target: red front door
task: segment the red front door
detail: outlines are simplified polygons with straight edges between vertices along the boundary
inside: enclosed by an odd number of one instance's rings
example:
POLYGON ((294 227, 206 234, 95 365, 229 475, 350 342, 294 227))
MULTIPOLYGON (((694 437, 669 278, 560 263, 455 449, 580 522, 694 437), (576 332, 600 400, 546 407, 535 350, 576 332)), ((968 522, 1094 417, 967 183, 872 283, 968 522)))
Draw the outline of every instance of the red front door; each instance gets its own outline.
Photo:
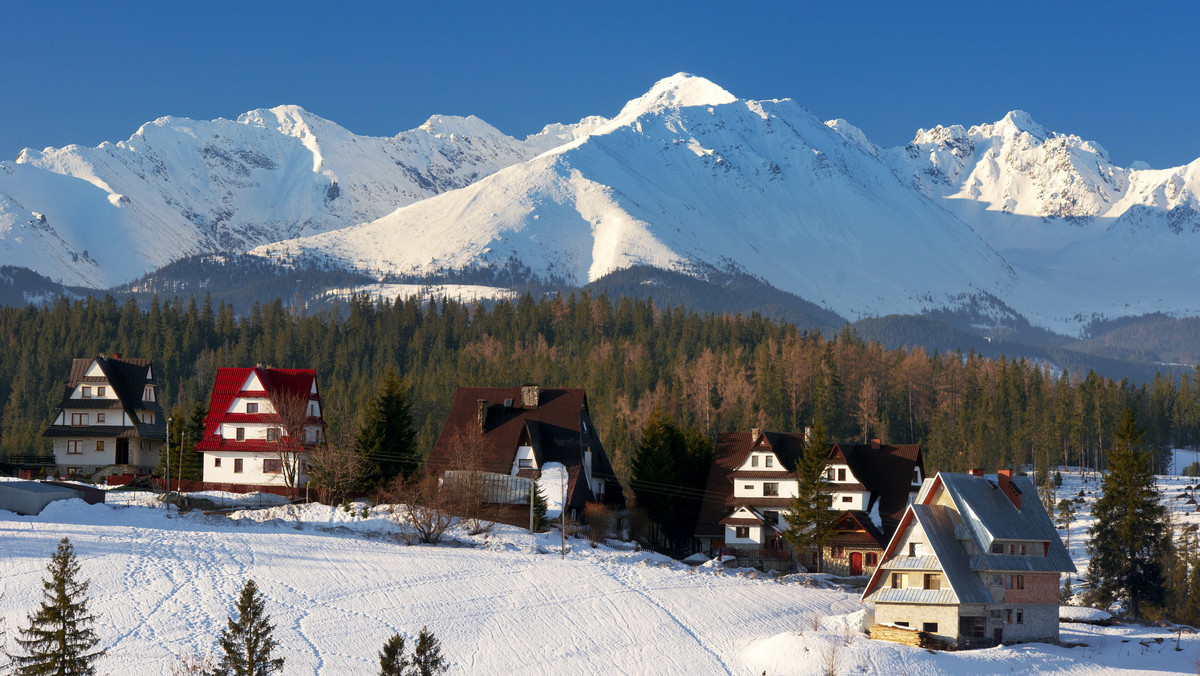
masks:
POLYGON ((863 555, 859 552, 852 552, 850 559, 850 576, 858 576, 863 574, 863 555))

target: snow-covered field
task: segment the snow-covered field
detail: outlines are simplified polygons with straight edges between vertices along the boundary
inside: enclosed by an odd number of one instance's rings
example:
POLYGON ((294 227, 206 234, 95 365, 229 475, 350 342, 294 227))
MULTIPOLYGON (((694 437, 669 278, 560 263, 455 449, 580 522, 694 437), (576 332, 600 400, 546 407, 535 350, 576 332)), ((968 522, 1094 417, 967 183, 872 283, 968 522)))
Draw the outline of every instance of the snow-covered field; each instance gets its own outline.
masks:
POLYGON ((936 653, 867 639, 860 631, 868 617, 855 592, 829 587, 817 576, 772 577, 706 565, 693 568, 654 554, 592 547, 584 540, 569 540, 565 559, 560 553, 557 533, 535 536, 505 525, 486 537, 456 532, 453 546, 405 545, 401 530, 379 506, 366 517, 319 505, 236 511, 228 516, 167 512, 140 493, 110 493, 108 505, 89 506, 77 500, 55 502, 34 518, 0 511, 0 613, 11 636, 40 599, 40 579, 60 537, 73 541, 87 577, 106 655, 98 665, 99 674, 164 674, 179 656, 211 650, 245 578, 254 577, 266 598, 289 674, 374 674, 378 647, 395 631, 413 637, 425 624, 439 636, 454 673, 517 675, 546 673, 813 674, 836 662, 840 673, 894 674, 1133 673, 1193 673, 1200 646, 1199 636, 1183 634, 1180 652, 1167 629, 1063 624, 1062 641, 1087 645, 1073 648, 1036 644, 957 653, 936 653))

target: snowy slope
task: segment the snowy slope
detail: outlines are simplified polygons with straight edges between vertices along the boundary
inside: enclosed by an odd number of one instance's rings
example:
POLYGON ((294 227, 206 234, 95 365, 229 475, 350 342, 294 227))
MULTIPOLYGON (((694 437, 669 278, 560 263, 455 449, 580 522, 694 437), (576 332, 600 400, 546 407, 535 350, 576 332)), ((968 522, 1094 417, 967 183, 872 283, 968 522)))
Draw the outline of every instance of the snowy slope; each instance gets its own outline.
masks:
POLYGON ((741 101, 704 78, 681 74, 665 79, 587 134, 529 161, 509 167, 470 186, 400 209, 374 222, 316 236, 264 245, 253 252, 282 258, 310 253, 376 272, 415 274, 519 262, 538 276, 582 285, 614 270, 639 264, 700 273, 707 269, 742 271, 850 317, 938 308, 959 295, 984 292, 1007 297, 1015 280, 1009 267, 965 225, 924 195, 899 182, 888 167, 792 101, 741 101))
POLYGON ((488 539, 456 533, 459 546, 405 546, 380 507, 364 520, 335 508, 314 505, 235 513, 230 517, 178 514, 140 506, 87 505, 75 499, 53 503, 35 518, 0 512, 0 618, 13 636, 36 606, 47 561, 61 536, 72 539, 87 579, 101 645, 108 653, 97 663, 97 673, 136 676, 165 674, 179 657, 212 650, 244 580, 252 576, 263 593, 287 674, 375 674, 379 647, 398 631, 411 641, 424 625, 440 639, 453 674, 819 674, 838 661, 837 673, 981 675, 1023 673, 1093 674, 1192 673, 1200 637, 1185 633, 1179 653, 1167 628, 1063 625, 1061 637, 1075 648, 1033 644, 963 652, 934 652, 868 639, 860 632, 868 618, 856 592, 822 588, 819 577, 791 576, 780 578, 710 566, 690 568, 654 554, 591 547, 583 540, 570 540, 565 558, 559 555, 557 533, 534 536, 503 525, 488 539))
POLYGON ((1007 301, 1036 324, 1072 333, 1093 317, 1113 317, 1161 311, 1177 315, 1200 315, 1200 300, 1195 291, 1200 282, 1194 262, 1200 250, 1200 161, 1173 169, 1123 168, 1115 165, 1099 143, 1047 130, 1022 111, 1011 111, 999 122, 969 127, 954 126, 920 130, 908 145, 881 152, 898 176, 918 190, 937 199, 973 229, 1016 269, 1021 280, 1007 301))
POLYGON ((165 117, 145 125, 127 141, 90 148, 74 146, 23 151, 15 162, 0 162, 0 263, 18 264, 69 283, 104 287, 124 282, 183 256, 204 252, 239 251, 280 239, 317 233, 375 219, 401 206, 468 184, 503 167, 535 155, 532 150, 476 118, 432 117, 422 126, 393 137, 361 137, 293 105, 247 112, 236 121, 165 117))

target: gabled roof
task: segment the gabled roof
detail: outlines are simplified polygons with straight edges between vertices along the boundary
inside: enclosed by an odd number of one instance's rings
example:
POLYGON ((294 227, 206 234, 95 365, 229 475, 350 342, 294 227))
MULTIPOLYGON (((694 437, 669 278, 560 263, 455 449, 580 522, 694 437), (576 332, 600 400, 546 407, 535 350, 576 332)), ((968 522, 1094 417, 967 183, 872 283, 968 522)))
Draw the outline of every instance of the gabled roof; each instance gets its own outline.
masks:
MULTIPOLYGON (((592 450, 592 477, 616 483, 617 479, 590 416, 585 390, 578 388, 536 388, 536 405, 524 406, 523 387, 481 388, 456 388, 447 420, 426 462, 426 470, 435 473, 456 469, 458 462, 456 440, 464 435, 478 439, 480 471, 509 474, 519 446, 526 442, 532 447, 538 469, 550 461, 562 464, 568 472, 568 506, 581 507, 595 498, 582 473, 584 449, 592 450)), ((606 501, 620 500, 620 495, 606 495, 606 501)))
MULTIPOLYGON (((230 411, 230 406, 239 397, 264 397, 271 398, 277 395, 290 394, 313 401, 320 401, 316 381, 315 369, 280 369, 257 366, 252 368, 236 367, 223 367, 218 369, 205 422, 204 438, 194 446, 195 451, 235 450, 274 450, 276 446, 259 440, 259 445, 266 444, 267 448, 257 449, 255 439, 239 442, 222 439, 216 436, 219 426, 225 422, 251 422, 269 420, 265 414, 248 414, 230 411), (243 390, 244 386, 254 374, 265 390, 243 390)), ((321 418, 313 418, 310 422, 323 425, 321 418)))
POLYGON ((914 504, 905 512, 900 525, 884 553, 881 564, 873 574, 862 595, 863 599, 877 602, 986 604, 994 602, 991 595, 971 566, 965 551, 956 539, 954 523, 949 509, 943 506, 914 504), (917 589, 891 589, 880 585, 892 571, 940 569, 945 575, 948 589, 931 590, 917 589), (911 556, 897 554, 895 550, 904 534, 910 531, 914 521, 921 527, 932 551, 932 556, 911 556))
MULTIPOLYGON (((942 472, 924 486, 918 499, 922 501, 930 500, 938 487, 945 487, 978 551, 988 553, 980 557, 980 564, 992 570, 1012 570, 1027 569, 1027 563, 1013 568, 1005 567, 1014 564, 1012 557, 990 554, 993 541, 1034 541, 1049 542, 1049 548, 1038 567, 1064 572, 1074 572, 1076 569, 1049 516, 1037 495, 1036 489, 1029 477, 1015 476, 1011 480, 1024 496, 1020 510, 1000 488, 995 475, 978 477, 967 474, 942 472)), ((1014 557, 1024 559, 1031 557, 1014 557)))
POLYGON ((860 510, 846 510, 834 522, 833 530, 842 531, 852 528, 863 531, 883 548, 887 543, 886 537, 871 520, 869 514, 860 510))
POLYGON ((880 515, 885 532, 891 532, 903 514, 909 502, 909 496, 913 488, 914 468, 919 468, 924 477, 923 457, 919 444, 896 445, 884 444, 879 445, 836 443, 830 453, 831 457, 841 456, 857 479, 871 495, 868 510, 878 502, 880 515))
MULTIPOLYGON (((67 384, 57 409, 119 409, 124 411, 133 423, 133 433, 120 435, 129 437, 162 440, 166 439, 166 423, 163 415, 156 415, 153 423, 142 423, 137 411, 148 411, 161 412, 163 408, 155 401, 144 401, 143 396, 147 385, 154 385, 151 360, 143 358, 108 357, 98 356, 94 358, 77 358, 72 360, 67 384), (101 399, 70 399, 78 385, 86 383, 106 384, 117 397, 116 401, 101 399), (105 376, 99 377, 86 375, 94 362, 105 376)), ((42 434, 46 436, 63 436, 67 426, 53 424, 42 434)), ((114 436, 106 433, 98 436, 114 436)))

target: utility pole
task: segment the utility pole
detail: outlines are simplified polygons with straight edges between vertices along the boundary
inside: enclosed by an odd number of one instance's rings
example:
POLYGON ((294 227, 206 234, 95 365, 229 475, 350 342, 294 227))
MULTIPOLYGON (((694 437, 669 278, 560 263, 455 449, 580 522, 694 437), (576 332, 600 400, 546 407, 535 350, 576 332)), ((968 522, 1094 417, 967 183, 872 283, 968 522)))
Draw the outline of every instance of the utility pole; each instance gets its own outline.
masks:
POLYGON ((535 528, 535 515, 534 510, 535 504, 535 480, 531 478, 530 481, 530 488, 529 503, 530 507, 529 514, 529 529, 530 533, 533 533, 535 528))
POLYGON ((166 481, 165 500, 166 498, 166 508, 169 513, 170 509, 170 428, 174 418, 169 416, 167 419, 166 434, 166 461, 165 465, 166 481))
POLYGON ((561 554, 562 558, 565 559, 565 534, 566 526, 565 519, 567 504, 566 479, 566 471, 564 466, 562 473, 562 496, 560 520, 561 535, 562 539, 561 554))

